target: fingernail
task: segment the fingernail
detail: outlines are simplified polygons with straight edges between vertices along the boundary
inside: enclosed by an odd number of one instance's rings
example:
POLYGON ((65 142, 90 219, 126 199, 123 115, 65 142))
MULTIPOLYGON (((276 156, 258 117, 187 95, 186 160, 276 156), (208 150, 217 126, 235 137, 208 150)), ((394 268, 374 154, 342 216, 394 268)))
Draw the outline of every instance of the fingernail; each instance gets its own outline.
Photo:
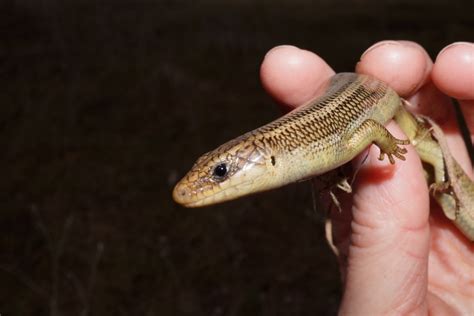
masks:
POLYGON ((401 44, 397 41, 393 40, 384 40, 386 41, 382 41, 375 44, 370 47, 361 55, 360 59, 362 59, 365 55, 369 53, 373 50, 379 47, 389 45, 399 45, 401 44))
POLYGON ((474 46, 474 43, 468 42, 456 42, 447 46, 440 51, 437 56, 435 60, 439 57, 446 51, 452 48, 457 46, 461 46, 465 45, 469 47, 470 47, 474 46))

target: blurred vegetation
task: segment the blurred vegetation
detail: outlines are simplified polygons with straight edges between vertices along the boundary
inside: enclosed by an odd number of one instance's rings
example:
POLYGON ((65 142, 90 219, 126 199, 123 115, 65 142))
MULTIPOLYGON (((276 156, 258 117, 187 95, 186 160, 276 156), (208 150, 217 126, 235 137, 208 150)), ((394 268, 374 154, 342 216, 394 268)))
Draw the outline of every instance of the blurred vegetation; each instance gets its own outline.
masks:
POLYGON ((321 215, 314 212, 309 186, 304 183, 218 206, 195 210, 183 209, 172 202, 170 193, 174 184, 200 154, 231 138, 279 116, 278 110, 261 89, 258 78, 259 65, 266 51, 276 45, 293 44, 317 52, 339 71, 351 71, 363 50, 380 39, 412 39, 425 46, 433 57, 445 45, 458 40, 473 40, 474 22, 468 1, 378 1, 372 0, 334 1, 244 1, 124 1, 3 0, 0 4, 0 135, 1 153, 0 208, 0 315, 293 315, 334 314, 341 296, 337 264, 325 242, 321 215))

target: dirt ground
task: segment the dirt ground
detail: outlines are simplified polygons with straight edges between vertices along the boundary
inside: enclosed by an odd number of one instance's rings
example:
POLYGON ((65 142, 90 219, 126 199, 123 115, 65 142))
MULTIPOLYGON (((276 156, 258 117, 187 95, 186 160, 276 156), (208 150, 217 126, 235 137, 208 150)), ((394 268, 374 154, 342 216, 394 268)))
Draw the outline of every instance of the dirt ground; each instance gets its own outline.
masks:
POLYGON ((474 40, 474 21, 469 1, 382 1, 368 0, 338 1, 283 0, 185 1, 103 1, 5 0, 0 3, 0 162, 0 315, 331 315, 336 313, 341 291, 337 263, 324 240, 322 215, 314 212, 309 184, 299 183, 278 190, 204 209, 183 209, 171 200, 172 187, 199 155, 227 140, 279 116, 279 110, 259 85, 258 68, 266 51, 279 44, 292 44, 317 52, 338 71, 351 71, 363 50, 381 39, 409 39, 423 44, 433 58, 443 46, 457 40, 474 40))

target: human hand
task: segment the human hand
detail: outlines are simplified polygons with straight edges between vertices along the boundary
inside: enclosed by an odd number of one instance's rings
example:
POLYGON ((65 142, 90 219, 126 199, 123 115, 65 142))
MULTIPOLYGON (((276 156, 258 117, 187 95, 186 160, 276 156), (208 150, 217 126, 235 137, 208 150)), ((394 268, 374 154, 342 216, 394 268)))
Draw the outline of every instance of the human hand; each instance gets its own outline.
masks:
MULTIPOLYGON (((444 215, 435 203, 431 203, 420 160, 412 146, 407 147, 406 161, 397 161, 394 165, 378 160, 378 148, 370 147, 367 160, 362 164, 359 157, 354 163, 361 166, 355 181, 350 199, 342 198, 343 211, 330 214, 333 226, 333 240, 339 251, 344 291, 339 314, 364 315, 407 314, 468 314, 474 312, 474 243, 469 242, 444 215)), ((430 116, 440 124, 446 134, 452 154, 472 179, 472 166, 457 127, 448 95, 459 99, 470 130, 474 132, 474 43, 457 43, 444 49, 433 63, 422 47, 415 43, 403 41, 384 41, 374 45, 363 54, 355 72, 372 75, 386 82, 416 107, 412 111, 430 116)), ((266 56, 261 67, 261 80, 268 93, 285 107, 291 108, 304 103, 317 95, 318 87, 335 72, 319 57, 313 53, 290 46, 282 46, 272 49, 266 56)), ((391 122, 387 127, 398 139, 407 139, 395 123, 391 122)))

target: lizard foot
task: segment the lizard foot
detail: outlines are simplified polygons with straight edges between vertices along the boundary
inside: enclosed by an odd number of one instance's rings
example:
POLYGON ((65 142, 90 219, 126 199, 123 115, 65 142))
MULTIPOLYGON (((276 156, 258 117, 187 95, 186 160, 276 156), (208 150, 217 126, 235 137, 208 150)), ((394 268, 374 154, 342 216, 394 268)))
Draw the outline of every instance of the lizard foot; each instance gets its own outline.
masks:
POLYGON ((400 145, 406 145, 410 144, 410 140, 400 140, 393 137, 393 138, 390 143, 386 146, 380 147, 380 154, 378 158, 379 160, 383 160, 384 159, 384 155, 388 155, 387 156, 391 164, 394 164, 395 162, 394 156, 401 160, 405 160, 404 154, 407 154, 407 150, 406 149, 399 146, 400 145))

